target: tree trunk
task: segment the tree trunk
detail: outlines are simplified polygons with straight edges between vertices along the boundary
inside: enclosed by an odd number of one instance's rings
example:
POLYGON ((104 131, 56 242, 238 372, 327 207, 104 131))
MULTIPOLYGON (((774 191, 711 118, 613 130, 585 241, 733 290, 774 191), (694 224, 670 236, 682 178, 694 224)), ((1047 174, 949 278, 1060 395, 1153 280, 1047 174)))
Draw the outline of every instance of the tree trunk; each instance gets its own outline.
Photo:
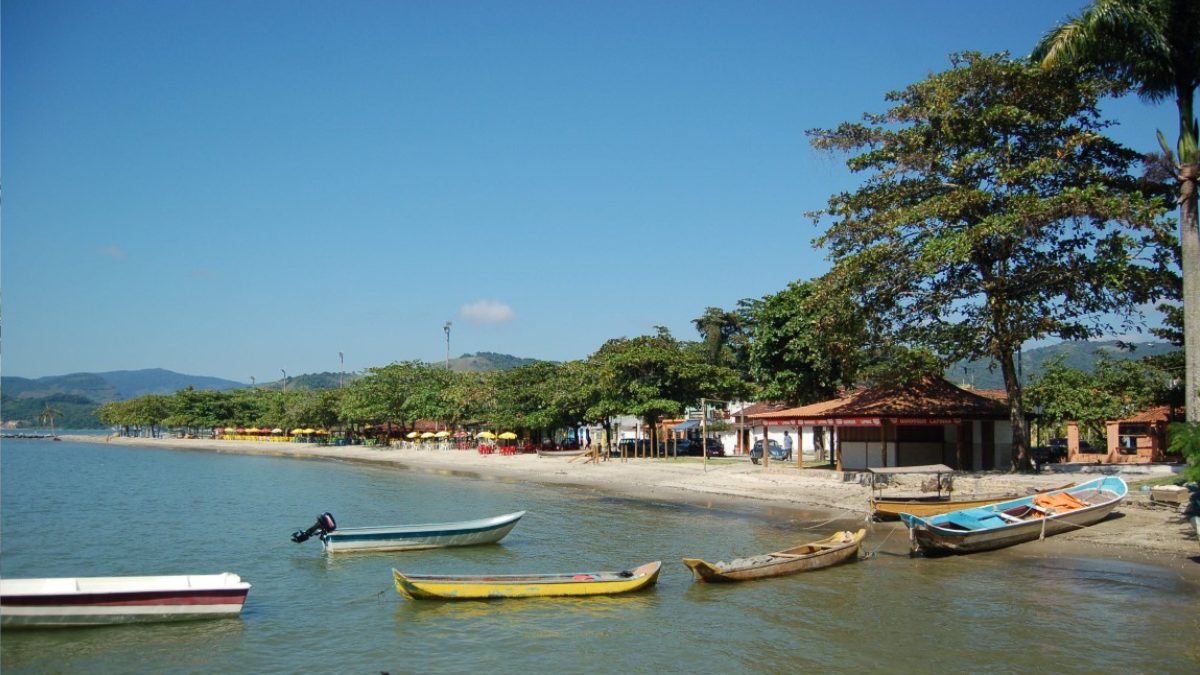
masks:
POLYGON ((1180 80, 1176 85, 1176 99, 1179 116, 1179 188, 1181 263, 1183 282, 1183 322, 1185 358, 1185 386, 1184 397, 1187 422, 1200 422, 1200 231, 1197 219, 1197 175, 1200 168, 1200 155, 1195 149, 1200 129, 1196 128, 1194 113, 1194 88, 1191 81, 1180 80))
POLYGON ((1018 377, 1012 353, 1006 353, 999 360, 1005 385, 1010 413, 1010 422, 1012 429, 1012 471, 1030 471, 1032 467, 1028 444, 1028 428, 1024 413, 1021 384, 1018 377))
POLYGON ((1184 339, 1185 359, 1185 407, 1187 422, 1200 422, 1200 228, 1197 210, 1197 179, 1198 163, 1181 166, 1180 217, 1181 268, 1183 279, 1184 339))

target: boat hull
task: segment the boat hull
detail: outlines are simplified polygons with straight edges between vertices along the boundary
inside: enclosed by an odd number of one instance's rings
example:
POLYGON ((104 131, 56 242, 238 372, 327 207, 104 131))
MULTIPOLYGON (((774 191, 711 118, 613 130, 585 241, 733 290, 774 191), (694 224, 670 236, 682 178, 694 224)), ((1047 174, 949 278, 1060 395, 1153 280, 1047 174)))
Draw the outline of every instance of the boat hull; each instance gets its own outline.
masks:
POLYGON ((901 520, 901 514, 907 513, 921 517, 929 517, 959 510, 991 505, 1018 498, 1018 494, 986 499, 950 501, 946 500, 923 500, 901 501, 872 500, 872 512, 875 519, 880 520, 901 520))
POLYGON ((1095 496, 1085 507, 1017 521, 1000 519, 999 513, 1022 509, 1034 503, 1035 495, 979 508, 961 510, 928 518, 905 514, 901 518, 909 528, 914 549, 936 554, 965 554, 1002 548, 1089 526, 1107 517, 1119 504, 1127 493, 1128 488, 1121 478, 1107 477, 1062 490, 1043 493, 1049 497, 1063 492, 1070 495, 1095 496), (968 529, 955 525, 955 521, 981 523, 980 527, 968 529))
POLYGON ((708 583, 735 582, 775 577, 818 570, 857 560, 860 545, 866 531, 861 529, 855 533, 842 532, 820 541, 773 553, 715 564, 699 559, 683 559, 684 564, 691 570, 696 581, 708 583))
POLYGON ((4 629, 91 626, 115 624, 164 622, 237 617, 242 610, 250 585, 235 574, 226 573, 218 575, 20 579, 0 579, 0 624, 4 629))
POLYGON ((521 511, 501 516, 477 520, 450 523, 338 529, 322 535, 323 548, 330 553, 399 551, 478 545, 496 543, 504 537, 514 528, 525 512, 521 511))
POLYGON ((576 574, 467 576, 405 574, 393 569, 393 575, 397 591, 406 598, 412 600, 434 599, 443 600, 611 595, 631 592, 654 586, 661 570, 661 561, 654 561, 625 572, 599 572, 576 574))

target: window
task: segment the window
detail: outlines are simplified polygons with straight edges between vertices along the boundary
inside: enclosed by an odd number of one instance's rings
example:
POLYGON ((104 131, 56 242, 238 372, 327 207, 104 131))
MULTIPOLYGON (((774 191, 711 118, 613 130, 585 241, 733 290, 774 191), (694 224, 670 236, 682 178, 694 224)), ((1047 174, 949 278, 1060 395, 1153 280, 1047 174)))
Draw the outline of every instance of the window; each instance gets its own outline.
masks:
POLYGON ((1149 433, 1149 425, 1146 423, 1120 423, 1118 431, 1119 435, 1118 444, 1118 449, 1121 454, 1128 455, 1136 455, 1140 439, 1146 437, 1149 433))

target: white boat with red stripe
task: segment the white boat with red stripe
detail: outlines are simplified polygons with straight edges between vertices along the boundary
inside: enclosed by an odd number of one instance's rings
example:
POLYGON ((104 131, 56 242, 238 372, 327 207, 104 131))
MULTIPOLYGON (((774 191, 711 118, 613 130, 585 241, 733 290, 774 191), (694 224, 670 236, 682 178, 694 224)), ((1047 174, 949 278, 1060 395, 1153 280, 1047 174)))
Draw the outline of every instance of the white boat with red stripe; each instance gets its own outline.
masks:
POLYGON ((0 625, 3 629, 84 626, 131 623, 175 621, 237 617, 240 613, 251 585, 232 572, 212 575, 182 575, 156 576, 0 579, 0 625))

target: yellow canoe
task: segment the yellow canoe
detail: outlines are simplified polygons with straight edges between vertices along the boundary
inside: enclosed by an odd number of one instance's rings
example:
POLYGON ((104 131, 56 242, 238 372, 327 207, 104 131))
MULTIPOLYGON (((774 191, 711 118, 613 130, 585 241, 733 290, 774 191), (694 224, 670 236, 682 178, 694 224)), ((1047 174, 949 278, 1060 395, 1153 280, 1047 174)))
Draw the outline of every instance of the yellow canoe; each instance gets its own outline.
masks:
MULTIPOLYGON (((959 510, 988 506, 1029 495, 1009 494, 1005 495, 963 500, 946 499, 940 500, 886 500, 872 499, 871 505, 874 518, 878 520, 900 520, 900 514, 905 513, 923 518, 927 518, 959 510)), ((1072 482, 1060 486, 1030 493, 1038 494, 1066 489, 1074 487, 1076 483, 1072 482)))
POLYGON ((709 563, 700 559, 684 558, 683 562, 693 573, 697 582, 727 582, 751 580, 781 576, 802 572, 812 571, 856 560, 860 544, 865 535, 865 528, 854 532, 839 532, 825 539, 776 552, 738 559, 728 562, 709 563))
POLYGON ((630 592, 654 586, 661 570, 661 561, 654 561, 626 571, 567 574, 495 575, 472 576, 404 574, 393 568, 393 575, 397 591, 407 599, 474 599, 606 595, 630 592))

